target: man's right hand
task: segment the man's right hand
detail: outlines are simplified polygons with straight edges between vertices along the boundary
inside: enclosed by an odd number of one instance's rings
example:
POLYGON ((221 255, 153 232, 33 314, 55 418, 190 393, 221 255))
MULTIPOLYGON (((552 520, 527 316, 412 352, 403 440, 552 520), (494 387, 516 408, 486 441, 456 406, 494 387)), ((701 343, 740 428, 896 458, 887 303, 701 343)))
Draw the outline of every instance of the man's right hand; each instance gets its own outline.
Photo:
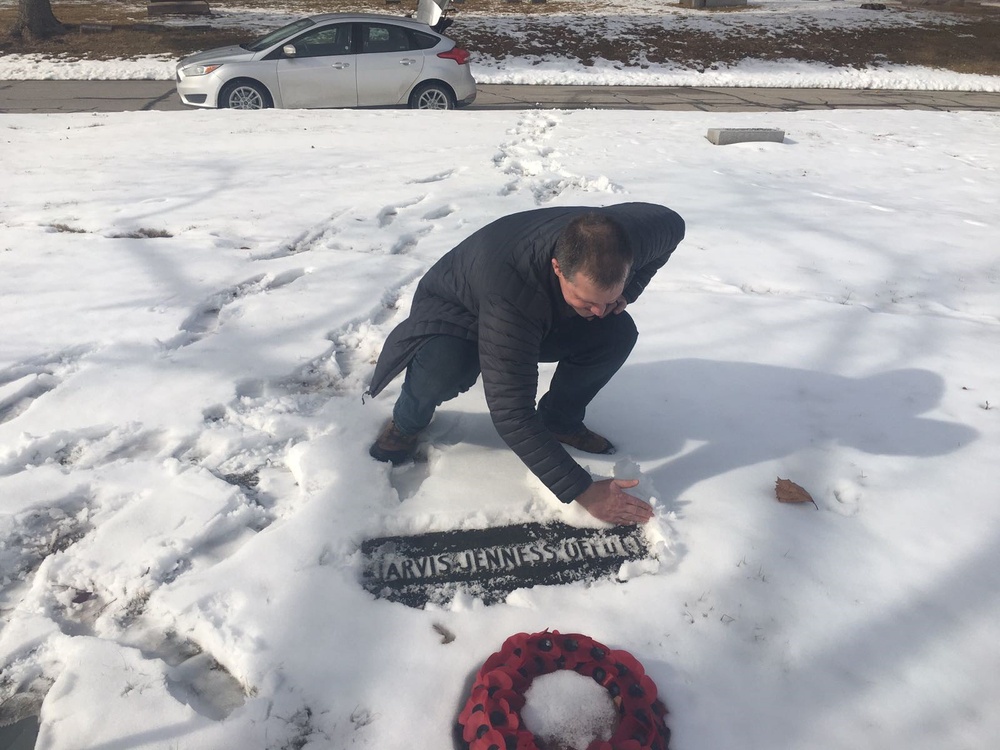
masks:
POLYGON ((610 479, 595 482, 575 500, 589 512, 589 513, 600 520, 619 525, 633 525, 647 522, 653 515, 653 509, 649 504, 623 491, 623 490, 637 486, 640 480, 625 480, 610 479))

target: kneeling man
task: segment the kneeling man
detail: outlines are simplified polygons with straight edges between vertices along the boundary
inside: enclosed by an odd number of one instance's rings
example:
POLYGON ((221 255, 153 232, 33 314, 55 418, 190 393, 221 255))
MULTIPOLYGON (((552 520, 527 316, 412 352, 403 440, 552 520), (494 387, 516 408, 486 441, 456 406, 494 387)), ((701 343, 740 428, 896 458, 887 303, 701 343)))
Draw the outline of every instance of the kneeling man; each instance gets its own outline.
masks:
POLYGON ((592 454, 611 454, 615 449, 609 440, 584 426, 586 407, 629 357, 638 333, 626 306, 635 301, 684 237, 684 222, 675 211, 650 203, 628 203, 603 208, 569 207, 539 209, 506 216, 477 231, 436 262, 418 284, 409 317, 389 333, 373 375, 369 393, 376 395, 405 369, 405 379, 391 418, 369 451, 375 459, 399 464, 412 460, 418 438, 440 404, 471 388, 482 374, 487 404, 499 435, 538 478, 564 503, 577 502, 595 517, 616 524, 644 523, 653 515, 651 506, 623 491, 638 482, 619 480, 596 481, 569 456, 562 443, 592 454), (539 362, 559 362, 547 392, 536 404, 539 362))

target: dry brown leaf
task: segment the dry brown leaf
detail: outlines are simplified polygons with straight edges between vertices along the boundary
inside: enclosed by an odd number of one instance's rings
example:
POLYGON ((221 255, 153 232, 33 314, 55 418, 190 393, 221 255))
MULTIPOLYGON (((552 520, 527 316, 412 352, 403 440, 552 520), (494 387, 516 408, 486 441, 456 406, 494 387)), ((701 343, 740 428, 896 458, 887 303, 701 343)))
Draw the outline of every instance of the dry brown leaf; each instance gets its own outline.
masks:
POLYGON ((799 485, 789 480, 778 477, 775 486, 775 493, 778 501, 784 503, 798 503, 811 502, 818 510, 818 506, 808 492, 799 485))

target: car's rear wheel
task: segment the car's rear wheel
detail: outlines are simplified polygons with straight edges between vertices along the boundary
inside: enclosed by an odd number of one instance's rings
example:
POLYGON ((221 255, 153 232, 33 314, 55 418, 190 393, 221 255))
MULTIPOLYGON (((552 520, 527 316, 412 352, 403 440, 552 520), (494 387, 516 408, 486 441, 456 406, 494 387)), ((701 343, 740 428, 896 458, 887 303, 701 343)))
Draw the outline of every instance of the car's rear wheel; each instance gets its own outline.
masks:
POLYGON ((448 87, 442 84, 434 83, 426 83, 417 87, 412 94, 410 100, 410 107, 414 109, 423 109, 446 110, 455 108, 455 101, 452 93, 448 87))
POLYGON ((248 110, 257 110, 273 107, 273 102, 269 93, 262 85, 252 81, 242 80, 244 81, 234 81, 226 85, 220 93, 219 106, 225 108, 248 110))

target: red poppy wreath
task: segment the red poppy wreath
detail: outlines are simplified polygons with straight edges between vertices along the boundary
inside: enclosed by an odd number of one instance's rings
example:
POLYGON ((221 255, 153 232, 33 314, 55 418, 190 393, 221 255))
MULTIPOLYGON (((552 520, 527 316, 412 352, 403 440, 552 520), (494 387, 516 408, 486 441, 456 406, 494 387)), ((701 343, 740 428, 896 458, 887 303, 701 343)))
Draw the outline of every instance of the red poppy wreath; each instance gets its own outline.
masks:
POLYGON ((524 694, 535 677, 561 670, 572 670, 591 677, 608 691, 619 713, 618 725, 610 741, 594 740, 586 750, 667 750, 670 733, 664 722, 666 707, 657 698, 657 688, 638 661, 626 651, 612 650, 584 635, 545 631, 541 633, 513 635, 505 641, 500 651, 491 655, 479 670, 469 698, 458 718, 463 739, 470 750, 540 750, 533 735, 522 723, 520 712, 525 703, 524 694))

